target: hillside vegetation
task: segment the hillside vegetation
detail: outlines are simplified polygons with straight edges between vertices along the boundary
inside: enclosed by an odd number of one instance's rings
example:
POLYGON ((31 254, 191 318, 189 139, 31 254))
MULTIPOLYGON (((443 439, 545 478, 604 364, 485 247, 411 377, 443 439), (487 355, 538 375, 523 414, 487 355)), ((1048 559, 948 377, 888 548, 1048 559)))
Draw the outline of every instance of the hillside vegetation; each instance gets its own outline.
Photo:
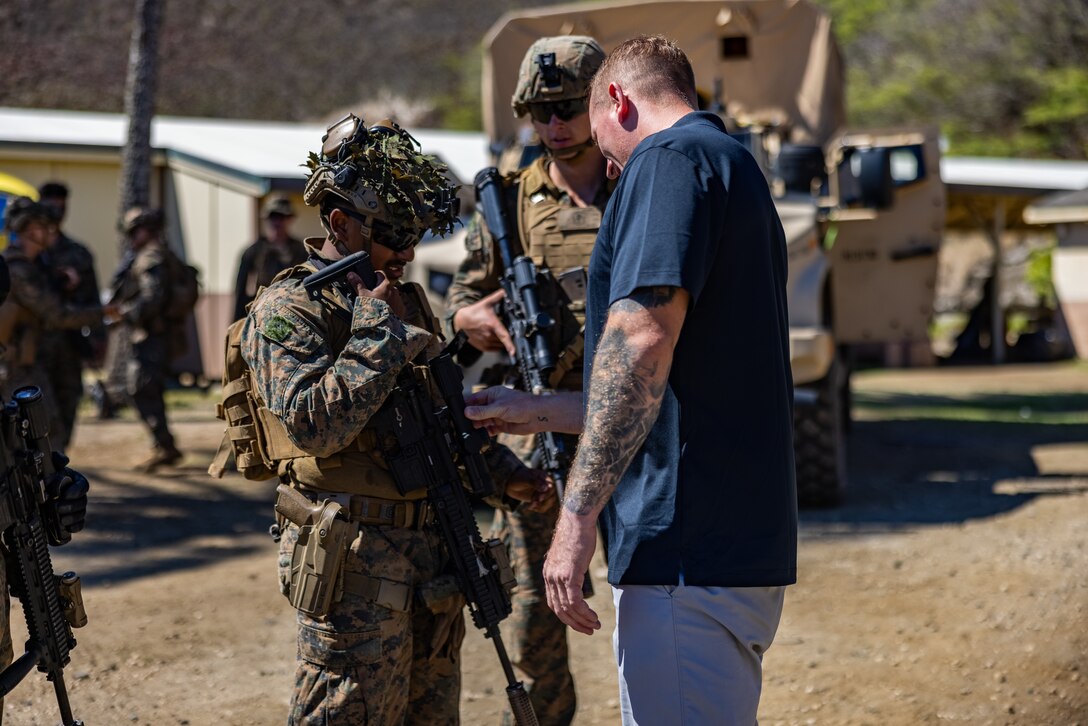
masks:
MULTIPOLYGON (((266 0, 166 0, 157 112, 172 115, 281 120, 327 119, 339 109, 360 107, 369 116, 393 113, 410 125, 480 128, 480 41, 487 28, 506 10, 550 4, 539 0, 368 0, 362 2, 266 0)), ((949 140, 951 153, 1088 158, 1088 0, 816 0, 832 14, 848 68, 850 122, 856 126, 938 122, 949 140)), ((4 105, 120 112, 133 0, 12 0, 0 5, 0 96, 4 105)))

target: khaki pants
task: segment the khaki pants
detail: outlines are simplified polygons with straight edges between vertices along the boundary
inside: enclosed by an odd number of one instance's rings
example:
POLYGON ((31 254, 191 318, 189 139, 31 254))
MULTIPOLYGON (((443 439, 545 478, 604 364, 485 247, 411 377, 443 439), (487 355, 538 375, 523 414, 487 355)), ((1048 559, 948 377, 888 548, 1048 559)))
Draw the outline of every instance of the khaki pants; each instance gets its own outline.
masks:
POLYGON ((680 725, 752 726, 756 721, 762 682, 762 657, 774 638, 781 617, 784 587, 729 588, 682 586, 613 586, 617 623, 613 641, 619 672, 621 718, 624 726, 659 726, 680 725))

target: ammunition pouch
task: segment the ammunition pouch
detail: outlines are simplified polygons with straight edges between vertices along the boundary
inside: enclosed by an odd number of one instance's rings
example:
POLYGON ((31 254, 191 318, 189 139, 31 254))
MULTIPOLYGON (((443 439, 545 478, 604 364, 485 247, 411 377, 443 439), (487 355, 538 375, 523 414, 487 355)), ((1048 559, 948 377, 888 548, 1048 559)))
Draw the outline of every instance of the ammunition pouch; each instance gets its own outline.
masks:
POLYGON ((220 446, 208 470, 210 475, 220 479, 226 469, 228 459, 233 455, 237 469, 245 479, 257 481, 270 479, 277 475, 277 462, 286 459, 308 456, 291 441, 281 421, 265 407, 253 388, 251 374, 240 354, 240 336, 244 319, 235 322, 228 328, 226 343, 226 361, 222 389, 222 400, 217 406, 216 416, 227 424, 220 446))

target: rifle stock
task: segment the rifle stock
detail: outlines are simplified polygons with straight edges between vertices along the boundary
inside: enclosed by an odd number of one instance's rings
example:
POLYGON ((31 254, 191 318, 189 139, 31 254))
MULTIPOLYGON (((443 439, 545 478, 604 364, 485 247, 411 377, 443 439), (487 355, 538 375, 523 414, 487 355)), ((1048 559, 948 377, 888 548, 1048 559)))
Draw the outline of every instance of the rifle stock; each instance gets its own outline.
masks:
MULTIPOLYGON (((303 279, 303 284, 309 298, 315 300, 321 296, 321 292, 325 287, 346 283, 347 274, 351 272, 357 273, 368 289, 373 290, 378 284, 376 274, 372 266, 369 255, 366 251, 359 251, 327 265, 303 279)), ((350 293, 354 296, 354 288, 350 293)))

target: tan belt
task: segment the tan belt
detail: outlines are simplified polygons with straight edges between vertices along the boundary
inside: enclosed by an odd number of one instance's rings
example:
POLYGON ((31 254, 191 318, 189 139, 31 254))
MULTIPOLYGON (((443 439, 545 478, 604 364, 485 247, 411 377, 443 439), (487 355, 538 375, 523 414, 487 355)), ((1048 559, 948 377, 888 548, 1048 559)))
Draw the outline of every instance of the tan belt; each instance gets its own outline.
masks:
POLYGON ((434 512, 429 500, 391 500, 379 497, 307 490, 296 490, 313 502, 329 500, 339 503, 350 521, 370 526, 390 526, 398 528, 422 529, 434 521, 434 512))

